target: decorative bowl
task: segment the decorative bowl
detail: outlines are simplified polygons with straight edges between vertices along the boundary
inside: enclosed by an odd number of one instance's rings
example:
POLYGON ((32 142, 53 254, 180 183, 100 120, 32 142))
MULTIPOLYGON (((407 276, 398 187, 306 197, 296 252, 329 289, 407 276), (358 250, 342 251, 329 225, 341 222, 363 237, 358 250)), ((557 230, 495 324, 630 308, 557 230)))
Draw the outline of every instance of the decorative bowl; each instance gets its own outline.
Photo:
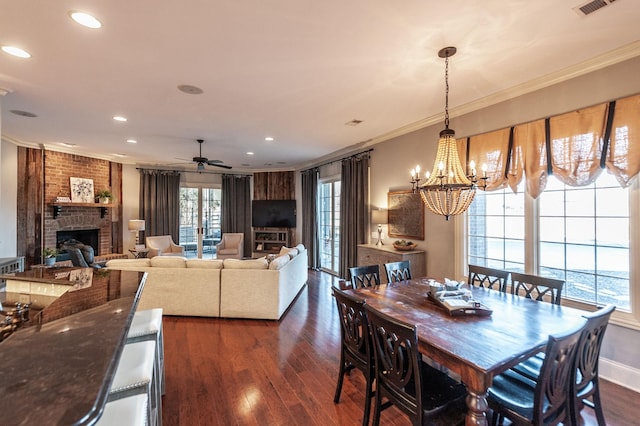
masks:
POLYGON ((414 243, 407 245, 399 245, 394 243, 393 245, 394 249, 401 251, 409 251, 414 250, 417 246, 418 245, 414 243))

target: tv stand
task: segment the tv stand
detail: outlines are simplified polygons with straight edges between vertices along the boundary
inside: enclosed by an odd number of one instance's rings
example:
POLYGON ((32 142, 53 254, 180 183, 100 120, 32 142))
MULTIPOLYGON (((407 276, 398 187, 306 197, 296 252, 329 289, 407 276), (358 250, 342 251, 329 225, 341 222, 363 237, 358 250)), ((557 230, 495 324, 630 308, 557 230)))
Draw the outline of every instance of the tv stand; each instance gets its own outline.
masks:
POLYGON ((289 246, 289 231, 280 229, 276 230, 261 230, 253 229, 253 243, 252 247, 253 253, 253 257, 261 257, 270 254, 278 254, 283 246, 289 246))

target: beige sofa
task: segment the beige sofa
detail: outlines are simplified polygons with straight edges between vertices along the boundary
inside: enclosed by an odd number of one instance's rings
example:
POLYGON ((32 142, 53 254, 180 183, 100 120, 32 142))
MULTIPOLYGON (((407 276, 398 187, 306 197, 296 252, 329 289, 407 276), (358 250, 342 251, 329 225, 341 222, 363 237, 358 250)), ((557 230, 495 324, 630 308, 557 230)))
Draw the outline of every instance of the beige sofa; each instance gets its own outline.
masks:
POLYGON ((231 259, 217 260, 187 259, 183 257, 170 257, 160 256, 149 259, 118 259, 107 262, 108 269, 129 270, 148 272, 147 281, 139 303, 139 309, 162 308, 166 315, 266 319, 279 320, 307 281, 308 275, 308 264, 307 251, 301 244, 295 248, 283 249, 278 257, 270 262, 266 259, 246 260, 231 259))

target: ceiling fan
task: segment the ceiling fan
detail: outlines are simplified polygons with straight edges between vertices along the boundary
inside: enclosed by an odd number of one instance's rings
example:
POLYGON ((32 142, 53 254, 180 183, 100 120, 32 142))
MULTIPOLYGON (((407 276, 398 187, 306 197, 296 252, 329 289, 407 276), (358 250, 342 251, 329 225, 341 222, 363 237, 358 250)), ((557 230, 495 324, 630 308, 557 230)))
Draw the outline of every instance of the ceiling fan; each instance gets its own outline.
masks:
POLYGON ((232 167, 227 165, 222 164, 222 160, 210 160, 207 158, 202 156, 202 145, 205 141, 202 139, 196 139, 199 144, 199 156, 193 157, 192 160, 193 162, 197 163, 197 171, 204 171, 205 167, 205 163, 207 165, 228 169, 232 169, 232 167))

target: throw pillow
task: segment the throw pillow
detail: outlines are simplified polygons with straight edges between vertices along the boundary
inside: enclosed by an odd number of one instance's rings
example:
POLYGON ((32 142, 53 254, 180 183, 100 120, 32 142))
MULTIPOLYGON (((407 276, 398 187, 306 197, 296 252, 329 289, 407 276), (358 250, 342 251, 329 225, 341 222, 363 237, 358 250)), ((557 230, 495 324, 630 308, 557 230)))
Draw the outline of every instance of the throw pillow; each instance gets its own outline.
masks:
POLYGON ((290 260, 290 259, 289 255, 285 254, 286 255, 279 256, 272 260, 270 264, 269 265, 269 269, 272 270, 278 270, 285 266, 290 260))

